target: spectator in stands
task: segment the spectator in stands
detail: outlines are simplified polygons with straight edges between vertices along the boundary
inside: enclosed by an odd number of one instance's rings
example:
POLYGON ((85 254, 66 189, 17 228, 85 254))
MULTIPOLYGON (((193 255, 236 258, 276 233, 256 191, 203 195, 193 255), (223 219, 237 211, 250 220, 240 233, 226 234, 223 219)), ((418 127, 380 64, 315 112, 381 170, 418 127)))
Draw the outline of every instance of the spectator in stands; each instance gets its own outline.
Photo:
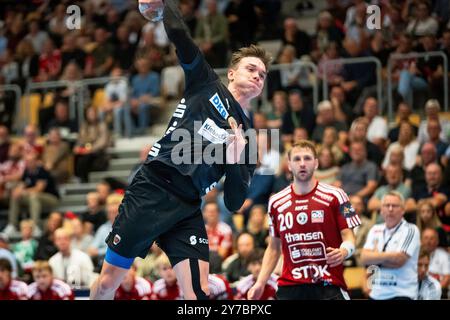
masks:
POLYGON ((440 105, 438 101, 434 99, 431 99, 426 102, 425 107, 426 119, 421 121, 419 128, 418 139, 420 144, 422 144, 429 140, 428 132, 427 131, 428 121, 432 120, 436 120, 440 122, 441 128, 440 139, 444 142, 449 142, 450 132, 450 122, 446 119, 439 117, 439 113, 441 109, 440 105))
POLYGON ((9 149, 11 144, 9 134, 9 128, 2 124, 0 126, 0 164, 1 164, 8 160, 9 149))
POLYGON ((373 214, 367 211, 362 197, 354 195, 349 197, 350 202, 355 210, 358 214, 362 222, 360 226, 359 226, 354 229, 355 235, 355 253, 354 258, 356 266, 363 266, 360 260, 361 252, 363 248, 367 238, 367 236, 371 228, 375 224, 375 219, 373 219, 373 214))
POLYGON ((133 264, 124 278, 121 284, 115 293, 114 300, 150 300, 152 293, 151 283, 145 279, 141 277, 136 275, 136 266, 137 265, 133 264))
POLYGON ((51 212, 47 220, 45 233, 38 239, 38 245, 34 259, 35 260, 48 260, 52 256, 57 253, 58 250, 55 245, 54 240, 54 233, 57 229, 62 227, 63 219, 63 215, 59 212, 51 212))
POLYGON ((421 200, 417 205, 417 215, 416 224, 419 230, 422 234, 425 229, 432 229, 436 230, 439 236, 438 246, 444 248, 448 247, 447 235, 446 231, 442 228, 442 224, 437 214, 436 210, 433 206, 431 202, 427 200, 421 200))
POLYGON ((155 263, 161 279, 155 281, 153 285, 152 300, 180 300, 183 298, 183 294, 178 286, 175 271, 174 271, 166 254, 162 253, 157 259, 155 263))
POLYGON ((232 252, 232 230, 230 226, 224 222, 220 220, 220 215, 219 208, 216 202, 207 202, 203 207, 203 216, 205 221, 205 225, 208 236, 209 250, 212 251, 217 252, 220 256, 222 260, 226 259, 232 252))
POLYGON ((88 250, 88 254, 95 263, 97 267, 101 266, 103 260, 106 253, 107 247, 105 240, 108 236, 112 228, 113 223, 118 214, 120 204, 123 198, 123 195, 113 194, 108 197, 106 203, 107 221, 99 227, 95 234, 94 239, 91 244, 88 250))
POLYGON ((295 48, 296 56, 298 59, 305 55, 309 55, 311 50, 311 40, 309 35, 298 27, 297 22, 294 18, 289 17, 284 20, 283 26, 284 26, 283 30, 283 34, 282 38, 283 46, 287 45, 291 45, 295 48))
POLYGON ((415 205, 408 201, 412 194, 410 187, 403 183, 403 177, 402 168, 398 165, 393 165, 391 164, 386 167, 385 171, 385 175, 387 184, 379 186, 375 191, 374 195, 370 199, 368 203, 368 211, 379 211, 381 208, 381 201, 384 196, 391 191, 395 191, 401 194, 405 200, 407 199, 405 203, 405 211, 409 212, 415 209, 415 205))
POLYGON ((28 21, 28 24, 29 32, 25 37, 25 39, 31 41, 31 42, 36 53, 41 53, 45 42, 48 38, 48 35, 46 31, 42 31, 40 28, 39 21, 38 19, 32 19, 28 21))
POLYGON ((330 100, 333 106, 334 111, 336 119, 340 121, 344 121, 350 126, 354 118, 353 108, 346 99, 345 92, 340 85, 336 85, 331 87, 330 96, 330 100))
POLYGON ((68 29, 66 27, 66 7, 65 5, 61 3, 54 7, 54 11, 52 13, 51 18, 48 25, 49 30, 52 34, 62 36, 66 33, 68 29))
POLYGON ((208 277, 208 284, 210 293, 209 294, 209 300, 233 300, 233 292, 231 288, 229 283, 223 275, 217 274, 209 274, 208 277))
POLYGON ((43 133, 49 133, 50 129, 55 127, 60 129, 60 133, 62 138, 66 139, 70 139, 71 134, 78 132, 78 126, 76 120, 70 119, 69 112, 69 105, 68 100, 64 99, 60 99, 55 103, 54 113, 54 117, 47 125, 46 129, 43 133))
MULTIPOLYGON (((261 270, 263 259, 264 251, 257 249, 250 254, 247 261, 247 268, 250 274, 240 279, 236 286, 237 292, 236 296, 236 300, 248 300, 247 296, 248 292, 253 286, 255 284, 261 270)), ((278 288, 277 283, 278 276, 272 273, 264 288, 264 290, 259 300, 276 300, 276 292, 278 288)))
POLYGON ((388 132, 388 128, 386 120, 381 116, 379 114, 379 108, 377 99, 373 97, 369 97, 365 99, 363 107, 364 117, 368 122, 367 136, 367 140, 373 143, 378 146, 380 150, 385 150, 386 143, 388 132))
POLYGON ((10 263, 7 259, 0 258, 0 300, 27 300, 28 286, 23 281, 15 280, 12 274, 12 267, 10 263))
POLYGON ((371 286, 370 298, 376 300, 412 300, 417 298, 418 290, 418 279, 417 266, 420 247, 420 235, 416 226, 404 221, 403 217, 405 210, 403 197, 395 191, 391 191, 382 198, 382 207, 381 214, 384 219, 384 223, 374 225, 370 230, 361 255, 361 262, 367 266, 377 266, 376 272, 371 277, 371 286), (385 279, 396 279, 395 283, 390 282, 386 283, 385 279))
POLYGON ((20 223, 20 227, 21 239, 19 242, 15 243, 11 246, 13 252, 17 260, 20 264, 22 268, 27 271, 31 269, 33 265, 34 261, 34 257, 37 249, 38 243, 33 237, 34 224, 32 220, 22 220, 20 223))
POLYGON ((69 63, 73 62, 77 65, 80 70, 84 70, 86 62, 86 54, 84 51, 77 47, 76 36, 74 33, 69 32, 64 35, 63 42, 61 49, 61 70, 64 70, 69 63))
POLYGON ((131 86, 132 92, 130 101, 132 114, 138 117, 138 128, 134 131, 138 134, 143 134, 145 130, 149 125, 150 121, 150 107, 155 104, 155 98, 159 97, 160 93, 160 79, 158 74, 150 69, 150 64, 148 60, 144 58, 140 58, 136 60, 135 65, 138 72, 131 80, 131 86))
POLYGON ((86 119, 81 125, 81 126, 77 142, 74 148, 75 160, 75 175, 80 178, 82 182, 88 182, 89 172, 97 170, 105 170, 108 165, 108 158, 106 152, 106 150, 110 143, 110 134, 105 123, 99 120, 96 109, 91 107, 86 110, 86 119))
POLYGON ((234 51, 241 47, 247 46, 254 42, 256 30, 258 29, 258 21, 254 5, 254 1, 230 0, 230 1, 223 14, 227 17, 230 35, 230 42, 231 50, 234 51))
POLYGON ((42 160, 44 167, 51 175, 58 184, 64 183, 68 181, 70 177, 71 173, 69 166, 71 164, 71 160, 72 156, 70 147, 67 142, 62 140, 61 132, 62 128, 60 127, 54 127, 49 130, 48 134, 47 143, 44 147, 44 150, 42 156, 42 160))
POLYGON ((36 261, 33 267, 33 276, 34 282, 29 285, 28 290, 28 300, 74 300, 75 298, 74 294, 70 286, 61 280, 54 278, 52 268, 47 261, 39 260, 41 261, 36 261))
POLYGON ((427 1, 423 0, 415 3, 415 13, 413 18, 409 22, 406 29, 407 33, 415 37, 418 37, 430 34, 435 35, 437 34, 439 26, 435 18, 431 16, 431 10, 430 5, 427 1))
POLYGON ((413 191, 423 188, 426 184, 425 179, 425 169, 429 164, 434 163, 438 163, 436 147, 430 142, 422 145, 420 152, 420 154, 417 158, 416 164, 411 171, 409 178, 409 183, 412 187, 413 191))
POLYGON ((108 123, 111 115, 113 117, 114 129, 114 133, 119 137, 123 135, 126 137, 131 137, 132 121, 130 112, 130 108, 128 104, 128 85, 126 80, 118 78, 123 75, 122 69, 118 67, 114 67, 111 72, 110 76, 116 79, 110 80, 105 87, 105 101, 100 110, 100 118, 108 123), (122 123, 123 125, 123 131, 122 128, 122 123))
POLYGON ((404 161, 403 166, 406 170, 411 171, 416 163, 416 158, 418 154, 420 145, 415 136, 412 126, 407 122, 403 122, 400 126, 399 137, 398 141, 390 144, 387 150, 382 166, 384 169, 388 165, 392 148, 396 148, 397 144, 403 147, 404 153, 404 161))
POLYGON ((12 235, 16 232, 16 226, 18 225, 21 207, 22 205, 27 207, 29 211, 31 219, 33 220, 38 233, 40 232, 40 226, 42 225, 41 214, 44 210, 52 210, 59 203, 59 195, 54 181, 49 172, 41 165, 37 154, 32 152, 24 156, 26 167, 21 180, 21 183, 13 189, 10 201, 8 225, 3 232, 12 235))
POLYGON ((93 76, 96 77, 106 76, 110 71, 113 65, 114 61, 114 49, 113 45, 109 42, 109 34, 107 30, 103 27, 97 27, 94 34, 96 48, 92 51, 93 63, 93 76))
POLYGON ((266 114, 262 112, 252 112, 249 114, 252 119, 253 124, 253 128, 258 131, 258 130, 263 129, 267 129, 267 121, 266 114))
POLYGON ((21 267, 19 263, 13 253, 10 249, 9 239, 7 235, 3 233, 0 233, 0 259, 7 259, 12 267, 12 273, 11 273, 13 278, 17 278, 22 271, 21 267))
POLYGON ((310 137, 314 129, 315 123, 315 116, 311 106, 304 102, 301 91, 297 90, 293 90, 289 92, 288 101, 290 109, 283 115, 282 122, 281 132, 282 136, 282 140, 284 143, 292 141, 292 135, 295 128, 302 127, 306 129, 310 137))
POLYGON ((333 155, 335 165, 336 164, 341 163, 344 157, 344 152, 342 151, 346 149, 346 144, 348 136, 347 132, 341 131, 338 137, 338 130, 334 127, 330 126, 325 128, 322 139, 320 145, 318 145, 319 149, 322 148, 329 148, 333 155))
POLYGON ((207 11, 206 14, 200 17, 197 22, 195 32, 194 39, 203 53, 209 64, 214 68, 222 68, 226 66, 228 35, 228 22, 226 17, 218 11, 216 0, 206 0, 207 11))
POLYGON ((319 13, 317 24, 316 33, 316 50, 315 55, 318 56, 325 52, 326 49, 331 42, 336 42, 340 47, 344 36, 343 30, 337 27, 332 15, 327 11, 323 11, 319 13))
POLYGON ((43 151, 43 145, 38 139, 39 135, 39 131, 35 125, 30 124, 25 127, 24 132, 23 148, 23 152, 24 154, 33 153, 33 152, 38 154, 41 155, 43 151))
POLYGON ((444 154, 448 146, 448 144, 442 141, 440 137, 442 130, 441 125, 439 121, 434 119, 430 119, 429 121, 428 119, 427 125, 428 141, 435 145, 437 153, 437 158, 439 161, 444 154))
POLYGON ((333 86, 340 85, 343 79, 342 76, 342 72, 343 64, 339 62, 328 63, 331 60, 335 60, 340 58, 338 44, 335 42, 331 42, 327 46, 323 55, 322 55, 318 64, 319 73, 319 77, 322 81, 326 74, 326 79, 329 86, 333 86))
POLYGON ((72 236, 71 243, 72 248, 77 249, 86 253, 88 252, 88 249, 91 245, 94 239, 92 235, 85 230, 82 220, 78 217, 75 217, 70 220, 72 232, 72 236))
POLYGON ((415 190, 413 194, 413 198, 417 201, 422 199, 426 199, 430 201, 435 208, 446 230, 450 227, 450 216, 446 215, 445 208, 448 204, 448 200, 450 196, 450 191, 448 186, 442 184, 443 180, 442 172, 442 168, 436 163, 432 163, 427 165, 425 169, 425 177, 426 185, 421 188, 415 190))
POLYGON ((352 161, 341 167, 341 171, 336 184, 338 187, 343 188, 346 193, 350 195, 359 195, 367 201, 377 188, 378 174, 378 170, 376 164, 369 160, 367 160, 367 151, 364 143, 356 141, 351 143, 350 148, 350 156, 352 161))
POLYGON ((362 0, 354 0, 354 5, 347 9, 347 13, 346 18, 344 25, 346 32, 346 37, 353 40, 362 46, 366 44, 369 36, 373 31, 367 27, 366 21, 367 21, 366 13, 367 9, 367 4, 362 0))
POLYGON ((130 36, 130 29, 127 24, 122 23, 115 32, 114 42, 114 52, 113 57, 116 64, 116 68, 124 70, 127 75, 132 66, 136 51, 137 47, 136 43, 133 43, 129 40, 133 39, 130 36))
POLYGON ((332 151, 329 146, 324 146, 319 149, 318 155, 319 165, 318 170, 315 170, 314 175, 317 180, 323 183, 332 185, 336 182, 339 175, 340 169, 337 165, 337 163, 335 160, 335 155, 332 151))
POLYGON ((282 125, 282 118, 283 114, 287 111, 287 94, 283 91, 275 91, 272 97, 271 110, 267 115, 267 129, 280 129, 282 125))
POLYGON ((430 255, 427 251, 421 249, 419 254, 418 265, 418 273, 419 287, 418 300, 441 300, 442 291, 441 286, 438 280, 429 275, 430 255))
POLYGON ((429 228, 425 228, 422 233, 422 247, 430 256, 429 274, 433 277, 440 282, 441 287, 444 293, 447 289, 450 283, 450 260, 449 253, 443 248, 438 248, 439 238, 438 233, 435 229, 429 228))
POLYGON ((347 127, 345 123, 340 121, 337 121, 334 114, 333 106, 329 100, 325 100, 318 103, 317 110, 316 125, 312 134, 312 140, 319 144, 322 141, 325 129, 328 127, 334 127, 340 136, 342 133, 347 131, 347 127))
POLYGON ((276 193, 282 190, 288 186, 289 186, 292 181, 292 174, 289 169, 288 166, 288 160, 287 153, 284 153, 281 157, 280 165, 275 175, 273 184, 272 189, 272 193, 276 193))
POLYGON ((147 255, 144 259, 137 257, 135 261, 136 267, 137 268, 136 273, 139 276, 149 280, 152 283, 156 281, 159 277, 158 271, 156 266, 156 262, 158 258, 163 252, 156 243, 153 243, 147 255))
POLYGON ((23 159, 23 145, 17 142, 12 144, 9 148, 8 155, 8 160, 0 164, 0 202, 3 204, 9 205, 9 200, 11 191, 21 180, 23 173, 25 169, 25 163, 23 159))
POLYGON ((250 255, 255 249, 255 241, 252 235, 246 232, 242 232, 237 236, 236 241, 237 252, 224 261, 223 269, 224 269, 227 280, 231 283, 238 281, 242 277, 246 276, 250 273, 247 269, 247 261, 250 255))
POLYGON ((24 87, 30 80, 34 81, 38 74, 39 70, 39 58, 34 49, 31 41, 24 39, 19 42, 19 43, 16 49, 16 61, 18 62, 19 78, 19 86, 24 87))
POLYGON ((401 124, 404 122, 409 122, 412 127, 415 136, 417 136, 418 132, 418 127, 415 125, 410 121, 410 117, 412 113, 410 106, 405 102, 400 102, 398 105, 396 116, 396 125, 390 129, 388 134, 388 138, 391 144, 392 143, 398 141, 399 133, 401 124))
MULTIPOLYGON (((60 97, 68 99, 72 96, 76 94, 77 91, 80 91, 80 89, 78 81, 83 80, 83 73, 79 66, 73 60, 64 67, 61 75, 59 79, 61 81, 66 81, 66 88, 59 92, 60 97)), ((88 95, 88 91, 86 87, 84 87, 83 95, 84 95, 86 99, 88 95)), ((76 100, 76 95, 75 98, 76 100)))
POLYGON ((60 49, 56 48, 54 43, 51 38, 47 38, 43 44, 40 52, 39 59, 39 81, 52 81, 57 79, 59 74, 60 74, 61 70, 62 57, 60 49))
MULTIPOLYGON (((84 226, 88 234, 93 234, 97 231, 100 226, 104 224, 107 220, 105 210, 104 210, 100 200, 100 194, 97 192, 89 192, 86 196, 87 211, 82 213, 81 216, 84 226)), ((103 186, 99 188, 107 188, 103 186)), ((110 190, 107 190, 108 194, 109 194, 110 190)))
POLYGON ((265 205, 254 205, 250 211, 249 218, 246 226, 244 231, 252 235, 254 239, 256 248, 265 249, 267 245, 267 238, 269 234, 268 228, 266 224, 266 215, 267 211, 265 205))
POLYGON ((55 231, 55 242, 58 252, 49 259, 49 263, 53 270, 54 276, 59 279, 64 281, 72 287, 86 287, 90 286, 94 275, 93 273, 94 267, 91 260, 87 254, 77 249, 71 249, 71 235, 67 229, 60 228, 55 231))
POLYGON ((19 65, 14 56, 14 53, 11 49, 7 48, 3 58, 2 59, 3 61, 1 69, 1 74, 4 79, 5 84, 19 84, 19 65))
POLYGON ((268 85, 271 90, 280 90, 287 91, 295 89, 300 89, 301 83, 301 79, 303 68, 298 64, 299 60, 296 58, 296 54, 295 47, 291 45, 284 45, 281 49, 276 61, 277 64, 282 64, 284 65, 282 69, 270 71, 268 76, 269 80, 268 85))
POLYGON ((112 193, 113 189, 111 185, 108 181, 104 180, 103 180, 96 185, 96 192, 98 193, 99 201, 100 206, 104 206, 106 205, 106 201, 109 195, 112 193))

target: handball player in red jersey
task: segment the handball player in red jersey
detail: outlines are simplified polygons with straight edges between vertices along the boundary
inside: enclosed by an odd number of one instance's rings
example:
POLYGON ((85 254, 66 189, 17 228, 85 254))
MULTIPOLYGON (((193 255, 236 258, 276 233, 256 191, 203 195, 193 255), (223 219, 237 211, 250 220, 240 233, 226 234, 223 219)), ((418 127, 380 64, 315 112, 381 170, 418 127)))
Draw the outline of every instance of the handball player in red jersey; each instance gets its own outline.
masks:
POLYGON ((349 299, 343 275, 343 260, 350 258, 355 249, 355 239, 352 228, 361 224, 360 220, 351 204, 347 195, 343 190, 317 181, 314 177, 314 172, 318 167, 317 153, 313 144, 305 139, 293 145, 288 154, 288 166, 294 177, 293 183, 283 190, 270 198, 268 208, 270 220, 270 241, 264 255, 262 268, 256 283, 250 290, 248 294, 249 299, 258 299, 278 261, 281 253, 283 253, 283 268, 282 273, 278 280, 277 298, 281 300, 314 299, 334 299, 338 300, 349 299))

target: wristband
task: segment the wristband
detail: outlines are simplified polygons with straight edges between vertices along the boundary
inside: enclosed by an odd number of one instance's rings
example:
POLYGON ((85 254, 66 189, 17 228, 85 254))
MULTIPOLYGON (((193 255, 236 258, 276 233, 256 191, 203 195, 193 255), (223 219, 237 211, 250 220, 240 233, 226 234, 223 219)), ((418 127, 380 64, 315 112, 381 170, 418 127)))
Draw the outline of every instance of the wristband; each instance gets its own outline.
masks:
POLYGON ((346 259, 350 258, 353 254, 355 250, 355 246, 353 242, 349 241, 344 241, 340 246, 340 248, 347 250, 347 256, 344 258, 346 259))

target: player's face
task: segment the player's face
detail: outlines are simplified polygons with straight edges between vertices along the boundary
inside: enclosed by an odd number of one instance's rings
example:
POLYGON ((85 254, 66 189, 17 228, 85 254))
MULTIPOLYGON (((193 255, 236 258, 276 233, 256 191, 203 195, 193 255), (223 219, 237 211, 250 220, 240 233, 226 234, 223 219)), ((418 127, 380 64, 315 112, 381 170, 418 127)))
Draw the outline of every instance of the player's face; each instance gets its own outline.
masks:
POLYGON ((243 96, 250 98, 256 97, 260 95, 264 86, 264 82, 266 77, 266 69, 264 64, 259 58, 253 57, 245 57, 240 61, 234 69, 229 69, 228 74, 228 78, 230 82, 234 83, 234 85, 243 96))
POLYGON ((5 270, 0 270, 0 289, 3 289, 8 284, 11 279, 11 273, 9 271, 5 270))
POLYGON ((307 182, 311 180, 314 174, 314 172, 318 167, 318 159, 314 157, 313 153, 310 149, 304 148, 294 148, 291 152, 291 156, 288 162, 289 169, 292 173, 294 177, 297 181, 303 182, 307 182))
POLYGON ((385 221, 385 223, 388 228, 392 228, 396 226, 401 220, 404 214, 404 208, 401 201, 397 196, 387 195, 384 199, 381 209, 381 214, 385 221))
POLYGON ((52 276, 50 272, 46 270, 41 270, 43 271, 38 271, 33 273, 34 280, 37 284, 38 288, 43 291, 47 290, 50 287, 53 280, 52 276))

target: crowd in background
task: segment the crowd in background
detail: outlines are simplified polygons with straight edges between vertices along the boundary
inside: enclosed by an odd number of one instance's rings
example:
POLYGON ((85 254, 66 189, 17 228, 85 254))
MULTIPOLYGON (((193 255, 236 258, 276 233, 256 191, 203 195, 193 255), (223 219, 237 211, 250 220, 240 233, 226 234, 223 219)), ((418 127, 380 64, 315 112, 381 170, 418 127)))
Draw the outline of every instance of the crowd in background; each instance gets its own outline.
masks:
MULTIPOLYGON (((258 137, 259 162, 244 204, 238 212, 230 212, 225 208, 221 183, 204 198, 203 211, 209 239, 211 268, 210 287, 216 298, 244 298, 258 273, 268 234, 266 210, 269 196, 285 188, 292 181, 285 152, 296 140, 309 139, 316 143, 319 156, 318 180, 345 189, 364 224, 356 230, 357 253, 347 266, 361 266, 358 252, 364 245, 369 229, 383 220, 379 213, 382 196, 392 190, 400 192, 406 200, 405 220, 417 224, 421 233, 422 246, 430 256, 430 273, 440 281, 444 294, 450 283, 449 235, 450 231, 450 117, 444 115, 443 79, 449 75, 440 57, 412 58, 395 61, 393 68, 395 122, 388 122, 385 117, 386 101, 377 101, 375 65, 369 62, 352 65, 335 63, 325 69, 326 61, 341 58, 374 56, 381 61, 384 81, 389 55, 439 51, 450 57, 449 0, 373 1, 381 7, 381 30, 370 30, 366 24, 368 2, 361 0, 327 0, 326 8, 319 13, 314 35, 301 30, 296 18, 281 15, 281 0, 180 0, 180 7, 191 34, 210 64, 216 68, 226 67, 231 50, 259 41, 282 40, 274 64, 288 64, 284 69, 269 72, 267 85, 270 107, 257 106, 251 115, 258 137), (318 65, 319 82, 326 76, 329 87, 329 98, 313 106, 313 74, 298 65, 298 61, 311 61, 318 65), (272 132, 264 129, 279 129, 281 149, 273 148, 272 132)), ((67 87, 42 93, 42 102, 35 121, 18 130, 14 125, 16 112, 13 95, 0 90, 0 202, 9 214, 0 237, 0 300, 4 288, 12 278, 17 298, 37 298, 40 277, 64 299, 73 299, 73 291, 90 285, 100 269, 106 249, 105 239, 115 218, 125 185, 117 182, 105 181, 97 185, 97 190, 86 195, 87 212, 80 214, 54 211, 60 202, 59 185, 72 181, 89 182, 89 172, 107 169, 109 159, 107 149, 116 137, 143 135, 163 111, 165 102, 180 98, 183 86, 183 74, 161 24, 145 21, 136 9, 136 1, 70 1, 35 0, 31 1, 7 1, 0 9, 0 84, 17 84, 24 90, 29 83, 63 80, 68 81, 67 87), (84 119, 72 117, 70 99, 77 89, 77 80, 103 76, 115 76, 104 86, 91 87, 85 91, 84 119), (82 9, 81 30, 67 30, 66 6, 77 3, 82 9), (100 102, 96 101, 97 90, 104 92, 100 102)), ((181 297, 172 268, 157 246, 153 246, 145 260, 138 259, 117 294, 116 299, 176 299, 181 297)), ((276 274, 266 288, 265 298, 273 298, 276 290, 276 274)), ((149 151, 143 150, 142 162, 149 151)))

